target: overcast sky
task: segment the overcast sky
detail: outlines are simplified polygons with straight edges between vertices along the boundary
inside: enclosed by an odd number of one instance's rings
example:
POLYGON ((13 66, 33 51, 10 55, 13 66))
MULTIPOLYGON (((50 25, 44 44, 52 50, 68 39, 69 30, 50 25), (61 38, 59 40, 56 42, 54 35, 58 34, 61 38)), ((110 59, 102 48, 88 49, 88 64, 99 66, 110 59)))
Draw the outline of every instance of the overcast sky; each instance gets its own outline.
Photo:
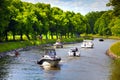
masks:
POLYGON ((72 11, 76 13, 78 13, 78 12, 82 14, 83 15, 87 14, 88 12, 95 11, 104 11, 112 8, 108 7, 106 7, 106 3, 110 2, 108 1, 110 0, 21 0, 24 1, 34 3, 41 2, 42 3, 46 3, 51 5, 51 7, 58 7, 63 10, 66 11, 72 11))

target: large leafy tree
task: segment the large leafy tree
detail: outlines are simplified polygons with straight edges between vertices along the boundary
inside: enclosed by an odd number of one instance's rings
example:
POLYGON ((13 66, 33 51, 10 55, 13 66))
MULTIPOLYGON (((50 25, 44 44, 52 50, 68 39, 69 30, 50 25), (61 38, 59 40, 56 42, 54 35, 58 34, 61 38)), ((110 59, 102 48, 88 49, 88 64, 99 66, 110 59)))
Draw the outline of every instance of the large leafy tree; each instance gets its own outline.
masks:
POLYGON ((12 32, 13 38, 13 40, 15 40, 15 36, 17 33, 17 27, 19 23, 19 22, 16 21, 16 18, 20 12, 21 10, 22 12, 22 8, 19 7, 22 7, 22 2, 19 0, 12 0, 12 1, 9 7, 8 8, 10 12, 10 21, 8 27, 7 26, 6 30, 7 28, 6 33, 11 32, 12 32))
POLYGON ((109 26, 111 29, 112 34, 116 36, 120 36, 120 17, 114 17, 116 18, 112 19, 111 24, 110 22, 109 26))
POLYGON ((105 12, 97 21, 96 21, 94 29, 95 33, 98 33, 100 35, 107 35, 111 34, 110 28, 108 26, 110 22, 112 19, 112 12, 110 11, 105 12))
POLYGON ((56 34, 57 39, 58 37, 60 32, 62 28, 61 24, 62 22, 61 23, 62 18, 61 17, 63 13, 63 10, 59 9, 61 8, 53 7, 51 10, 52 19, 50 27, 50 32, 53 39, 53 34, 56 34), (52 27, 52 25, 53 25, 53 26, 52 27), (53 30, 54 30, 54 31, 53 32, 53 30))
POLYGON ((109 0, 109 3, 107 3, 107 6, 112 6, 113 8, 113 12, 116 16, 120 16, 120 0, 109 0))
POLYGON ((13 0, 0 0, 0 41, 2 41, 3 40, 5 35, 5 31, 8 25, 9 25, 10 17, 10 12, 8 8, 10 5, 12 1, 13 0))
POLYGON ((75 29, 74 25, 73 24, 73 16, 76 14, 73 12, 67 11, 66 13, 65 11, 66 17, 67 21, 68 20, 67 24, 68 26, 67 25, 68 28, 66 32, 69 39, 70 35, 73 36, 75 29))
POLYGON ((100 11, 102 12, 95 11, 97 12, 90 12, 84 16, 87 18, 88 23, 90 27, 90 32, 88 32, 94 34, 95 33, 94 30, 94 25, 98 18, 102 17, 100 16, 106 11, 100 11))
POLYGON ((82 33, 86 33, 87 31, 86 32, 87 28, 89 30, 91 28, 87 27, 87 22, 83 16, 79 13, 75 14, 73 17, 73 22, 72 20, 73 25, 75 28, 75 32, 74 33, 78 35, 80 35, 82 33))
POLYGON ((50 11, 50 5, 48 4, 44 4, 39 3, 35 4, 35 6, 36 7, 34 11, 35 14, 38 20, 36 25, 36 22, 35 25, 33 27, 35 32, 37 32, 37 36, 39 34, 40 35, 45 34, 47 39, 47 34, 49 30, 50 22, 49 22, 51 17, 50 14, 51 14, 50 11))
POLYGON ((12 4, 16 4, 14 6, 20 11, 16 14, 18 15, 12 18, 17 22, 19 23, 15 26, 11 26, 17 28, 16 31, 18 32, 15 34, 19 34, 22 41, 23 39, 22 35, 23 37, 24 33, 28 38, 29 39, 30 39, 29 35, 31 31, 32 33, 32 27, 33 21, 34 19, 32 10, 30 10, 30 9, 32 5, 33 4, 29 4, 25 2, 20 2, 14 1, 16 2, 12 4))
POLYGON ((65 11, 64 13, 63 11, 63 14, 61 16, 61 31, 60 29, 61 39, 63 34, 64 35, 66 39, 68 37, 66 36, 68 31, 68 25, 69 21, 66 16, 67 16, 65 11))

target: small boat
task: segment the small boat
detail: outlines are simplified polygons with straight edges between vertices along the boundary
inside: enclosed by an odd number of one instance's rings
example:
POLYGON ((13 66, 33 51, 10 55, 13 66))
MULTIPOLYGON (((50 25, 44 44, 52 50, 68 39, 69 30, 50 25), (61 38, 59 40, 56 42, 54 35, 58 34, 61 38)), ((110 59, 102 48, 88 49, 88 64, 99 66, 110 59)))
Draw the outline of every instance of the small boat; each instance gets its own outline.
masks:
POLYGON ((18 57, 20 55, 18 51, 15 50, 10 52, 6 55, 10 56, 13 56, 18 57))
POLYGON ((54 47, 55 48, 63 48, 63 44, 60 42, 56 42, 54 45, 53 43, 54 47))
POLYGON ((76 49, 70 49, 70 51, 68 53, 69 56, 76 57, 80 57, 80 51, 79 53, 78 48, 74 48, 76 49))
POLYGON ((56 55, 55 49, 50 49, 46 51, 44 56, 38 61, 36 62, 42 66, 49 66, 54 67, 58 65, 61 59, 61 58, 56 55))
POLYGON ((99 41, 104 41, 103 38, 100 38, 99 41))
POLYGON ((94 44, 93 44, 92 40, 84 40, 81 45, 81 48, 93 48, 94 44))

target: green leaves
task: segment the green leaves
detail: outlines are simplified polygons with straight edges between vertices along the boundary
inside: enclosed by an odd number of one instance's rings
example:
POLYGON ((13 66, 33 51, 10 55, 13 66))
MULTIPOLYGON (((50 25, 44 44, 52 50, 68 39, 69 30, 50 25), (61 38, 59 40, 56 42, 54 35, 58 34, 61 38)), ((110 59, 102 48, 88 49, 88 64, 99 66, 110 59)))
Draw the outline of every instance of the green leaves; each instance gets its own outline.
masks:
POLYGON ((109 3, 105 4, 108 6, 112 6, 113 8, 113 12, 115 16, 120 16, 120 1, 118 0, 109 0, 109 3))
POLYGON ((120 18, 118 17, 116 17, 116 18, 112 20, 110 24, 111 30, 113 35, 119 35, 120 37, 120 18))
POLYGON ((99 34, 102 35, 108 35, 108 32, 110 35, 110 30, 108 26, 112 19, 112 15, 111 14, 110 15, 111 11, 108 11, 106 12, 98 19, 97 20, 95 23, 94 31, 99 34))

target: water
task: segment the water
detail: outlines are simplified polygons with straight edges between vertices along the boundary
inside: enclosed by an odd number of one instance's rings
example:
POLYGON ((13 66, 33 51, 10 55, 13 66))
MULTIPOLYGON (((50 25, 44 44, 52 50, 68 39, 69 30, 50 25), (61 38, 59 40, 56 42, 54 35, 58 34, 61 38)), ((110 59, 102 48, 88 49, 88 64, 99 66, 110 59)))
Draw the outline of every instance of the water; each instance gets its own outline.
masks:
POLYGON ((40 49, 34 49, 27 51, 22 51, 20 52, 20 56, 16 57, 7 57, 0 59, 0 80, 119 80, 120 78, 120 74, 118 66, 116 66, 120 63, 115 64, 112 59, 109 58, 105 53, 106 51, 115 40, 106 39, 105 41, 101 42, 100 43, 98 39, 95 39, 94 42, 94 48, 92 49, 88 49, 80 48, 80 44, 82 43, 64 45, 64 48, 58 49, 56 49, 56 51, 57 55, 61 57, 62 59, 59 66, 56 68, 50 68, 44 69, 37 64, 36 62, 40 59, 43 54, 43 51, 40 49), (69 49, 74 48, 74 47, 78 47, 79 51, 80 49, 81 57, 69 57, 68 54, 69 49), (117 70, 117 74, 116 72, 117 70))

